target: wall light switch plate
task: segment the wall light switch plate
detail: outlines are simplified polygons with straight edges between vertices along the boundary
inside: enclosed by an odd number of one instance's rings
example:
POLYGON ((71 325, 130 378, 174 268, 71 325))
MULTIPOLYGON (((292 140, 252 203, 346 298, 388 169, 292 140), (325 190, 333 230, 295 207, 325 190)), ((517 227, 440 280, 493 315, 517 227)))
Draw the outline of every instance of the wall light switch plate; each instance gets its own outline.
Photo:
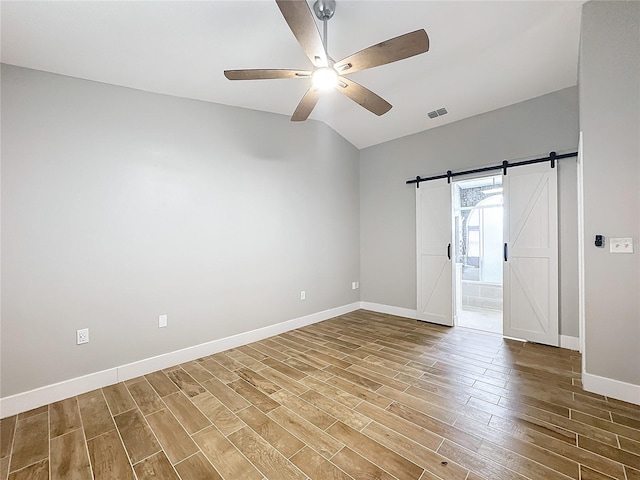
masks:
POLYGON ((305 291, 301 291, 300 296, 300 300, 305 300, 306 298, 306 293, 305 291))
POLYGON ((162 328, 167 327, 168 323, 168 316, 166 315, 160 315, 158 324, 159 328, 162 328))
POLYGON ((633 238, 610 238, 609 241, 610 253, 633 253, 633 238))

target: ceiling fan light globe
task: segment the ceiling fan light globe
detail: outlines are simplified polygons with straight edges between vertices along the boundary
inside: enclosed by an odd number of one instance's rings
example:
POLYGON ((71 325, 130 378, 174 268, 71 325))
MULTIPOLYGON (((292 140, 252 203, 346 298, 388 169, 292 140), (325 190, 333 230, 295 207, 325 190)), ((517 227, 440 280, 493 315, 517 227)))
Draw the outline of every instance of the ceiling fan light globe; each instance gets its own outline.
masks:
POLYGON ((338 74, 334 68, 330 67, 325 67, 314 70, 312 77, 312 81, 314 88, 321 90, 325 90, 333 88, 337 86, 338 82, 338 74))

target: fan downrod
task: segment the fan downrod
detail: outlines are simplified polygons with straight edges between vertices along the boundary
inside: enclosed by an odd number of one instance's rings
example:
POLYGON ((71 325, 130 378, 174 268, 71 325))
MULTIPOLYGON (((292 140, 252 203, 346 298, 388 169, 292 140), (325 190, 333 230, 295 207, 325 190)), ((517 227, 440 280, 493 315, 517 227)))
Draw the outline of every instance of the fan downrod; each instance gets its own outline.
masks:
POLYGON ((336 4, 336 0, 316 0, 313 6, 313 10, 315 14, 318 19, 324 22, 332 18, 335 12, 336 4))

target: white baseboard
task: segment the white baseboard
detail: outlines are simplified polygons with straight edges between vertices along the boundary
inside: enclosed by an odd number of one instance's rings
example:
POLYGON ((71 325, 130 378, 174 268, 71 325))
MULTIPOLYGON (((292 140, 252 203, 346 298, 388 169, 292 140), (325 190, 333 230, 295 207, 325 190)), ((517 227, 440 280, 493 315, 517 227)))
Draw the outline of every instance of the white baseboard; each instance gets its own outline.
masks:
POLYGON ((0 399, 0 419, 23 412, 45 405, 106 386, 117 383, 117 367, 105 370, 42 387, 29 391, 6 397, 0 399))
POLYGON ((156 371, 199 358, 260 340, 305 326, 352 312, 360 308, 360 301, 350 304, 316 313, 220 339, 193 346, 102 371, 71 379, 0 399, 0 418, 4 418, 77 395, 156 371))
POLYGON ((580 351, 580 341, 579 337, 574 337, 570 336, 560 335, 560 347, 576 351, 580 351))
POLYGON ((582 378, 583 388, 588 391, 638 405, 640 405, 640 385, 632 384, 583 372, 582 378))
POLYGON ((361 301, 359 304, 361 309, 369 310, 371 311, 404 317, 413 319, 417 319, 417 311, 413 309, 410 309, 402 307, 391 306, 387 305, 361 301))

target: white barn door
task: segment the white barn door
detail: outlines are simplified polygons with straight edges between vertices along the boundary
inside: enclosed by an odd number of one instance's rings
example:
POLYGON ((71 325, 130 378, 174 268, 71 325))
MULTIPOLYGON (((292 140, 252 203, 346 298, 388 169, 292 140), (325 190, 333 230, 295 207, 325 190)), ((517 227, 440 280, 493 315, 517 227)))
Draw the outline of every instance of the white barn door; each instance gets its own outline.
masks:
POLYGON ((417 261, 417 319, 453 327, 453 281, 451 256, 452 252, 452 212, 451 203, 452 193, 451 186, 445 179, 421 183, 416 192, 417 261))
POLYGON ((505 259, 504 264, 504 324, 503 335, 554 346, 559 346, 558 313, 558 257, 557 214, 557 168, 551 168, 547 162, 510 168, 503 178, 505 259))

